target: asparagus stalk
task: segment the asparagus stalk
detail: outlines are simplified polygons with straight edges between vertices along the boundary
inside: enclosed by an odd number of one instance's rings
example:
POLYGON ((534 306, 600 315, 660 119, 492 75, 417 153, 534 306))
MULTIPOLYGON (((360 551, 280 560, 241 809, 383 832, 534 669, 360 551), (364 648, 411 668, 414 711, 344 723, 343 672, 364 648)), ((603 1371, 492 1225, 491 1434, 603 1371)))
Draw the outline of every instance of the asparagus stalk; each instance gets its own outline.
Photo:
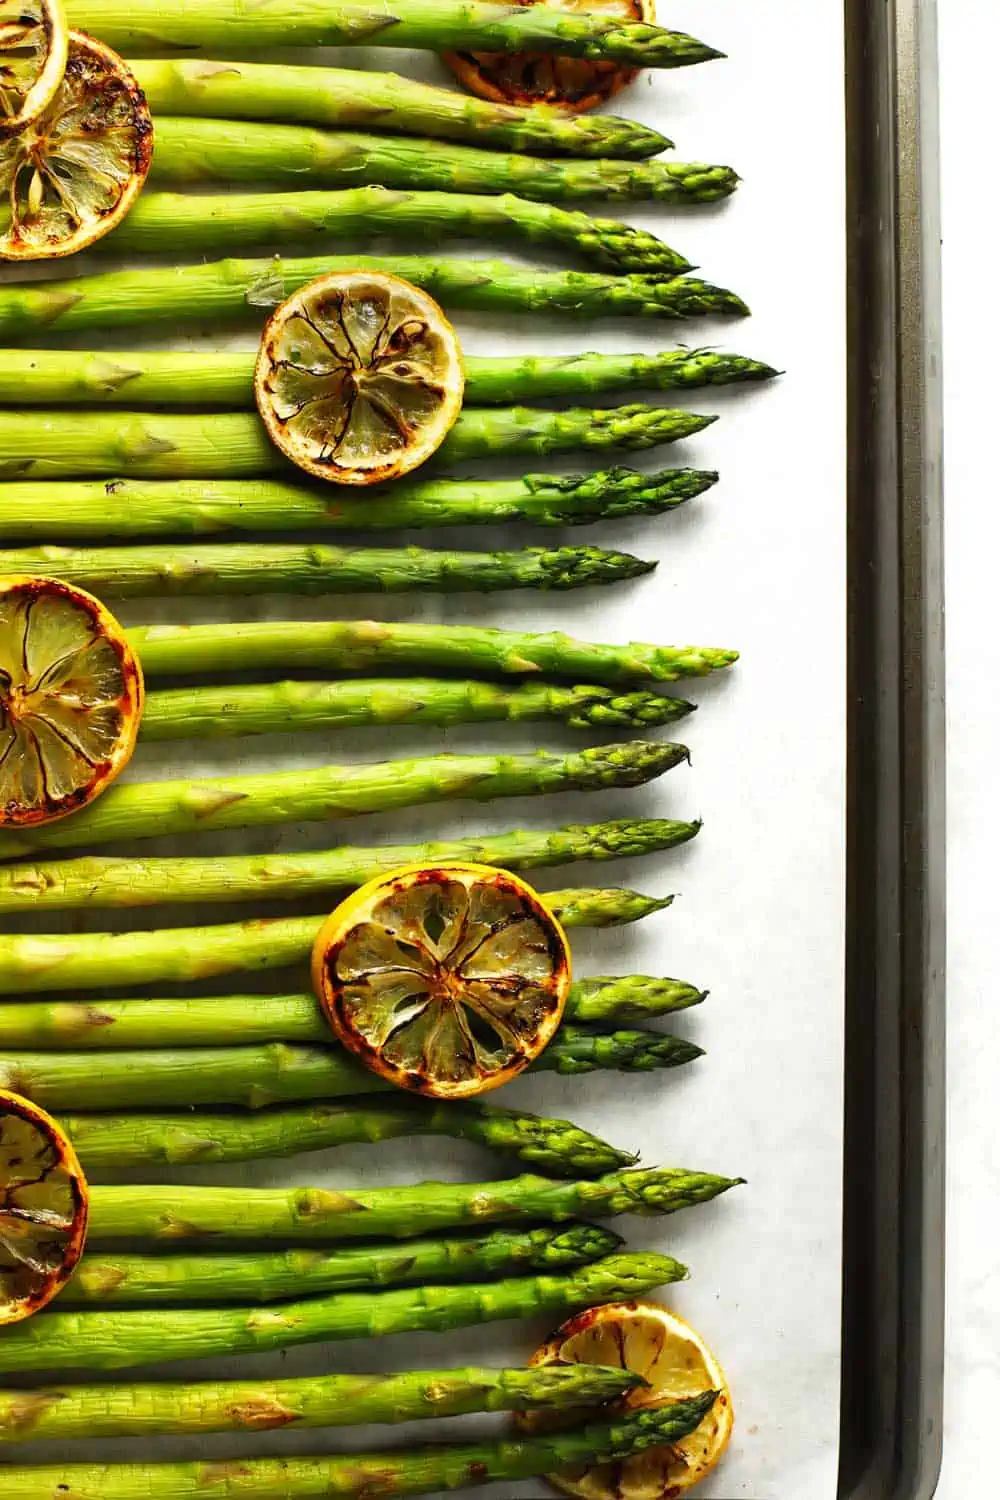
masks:
MULTIPOLYGON (((0 403, 11 405, 155 405, 252 409, 255 353, 203 350, 198 353, 142 350, 120 351, 32 350, 8 349, 0 366, 0 403)), ((710 350, 681 348, 652 354, 583 353, 554 356, 465 357, 465 398, 470 405, 499 405, 550 397, 572 398, 628 389, 689 389, 771 379, 778 373, 767 364, 743 356, 710 350)), ((640 476, 613 470, 608 475, 576 476, 563 480, 548 475, 530 475, 509 484, 521 484, 530 492, 549 486, 555 501, 562 485, 633 483, 668 480, 663 476, 640 476)), ((443 500, 450 492, 445 481, 396 483, 379 494, 380 507, 401 496, 443 500)), ((325 508, 317 503, 311 524, 322 520, 325 508)), ((407 512, 390 524, 414 525, 407 512)), ((288 499, 296 492, 287 485, 288 499)), ((367 495, 361 503, 370 510, 367 495)))
POLYGON ((747 315, 747 305, 735 294, 691 277, 608 276, 577 271, 541 271, 497 261, 408 256, 388 257, 354 255, 261 260, 225 260, 199 265, 119 271, 68 280, 11 283, 0 288, 0 338, 17 339, 44 328, 46 334, 119 328, 175 326, 184 319, 202 329, 222 323, 262 323, 263 314, 313 278, 328 272, 361 268, 389 272, 420 286, 448 307, 501 312, 567 312, 578 318, 631 315, 676 319, 709 315, 747 315))
POLYGON ((551 1176, 597 1176, 633 1163, 634 1158, 567 1121, 487 1106, 443 1105, 406 1097, 395 1100, 359 1095, 346 1104, 316 1102, 305 1107, 270 1108, 250 1115, 197 1113, 62 1116, 60 1122, 71 1137, 85 1169, 134 1167, 155 1164, 187 1165, 291 1155, 348 1144, 373 1144, 383 1140, 422 1135, 440 1135, 509 1153, 525 1165, 551 1176))
MULTIPOLYGON (((738 1184, 735 1179, 680 1169, 632 1168, 594 1180, 558 1181, 531 1175, 480 1184, 424 1183, 410 1186, 344 1191, 321 1188, 255 1188, 125 1185, 95 1185, 91 1190, 89 1231, 92 1240, 141 1238, 177 1240, 323 1242, 382 1237, 405 1240, 473 1223, 477 1227, 531 1222, 558 1223, 582 1217, 605 1218, 623 1214, 664 1215, 711 1200, 738 1184)), ((1 1351, 13 1333, 8 1333, 0 1343, 1 1351)), ((589 1268, 579 1273, 587 1281, 589 1268)))
POLYGON ((188 54, 223 49, 260 51, 273 48, 354 45, 426 49, 437 52, 475 48, 497 51, 532 50, 671 69, 719 58, 722 54, 689 36, 642 22, 576 13, 545 6, 532 6, 529 15, 480 0, 403 0, 390 8, 362 0, 342 0, 334 7, 325 0, 270 0, 264 9, 237 0, 95 0, 73 0, 72 21, 76 27, 98 35, 115 48, 155 54, 173 51, 188 54))
POLYGON ((647 681, 668 682, 706 675, 734 664, 739 653, 727 649, 690 646, 674 647, 644 643, 608 644, 576 640, 560 632, 536 634, 478 626, 359 621, 255 621, 214 625, 158 625, 130 629, 129 637, 141 656, 144 673, 151 678, 202 675, 227 672, 302 669, 354 672, 415 667, 498 676, 532 677, 537 674, 612 684, 647 681))
MULTIPOLYGON (((89 1369, 110 1370, 152 1363, 285 1349, 310 1343, 411 1332, 440 1331, 544 1313, 560 1314, 617 1297, 638 1295, 687 1275, 684 1267, 670 1257, 648 1254, 614 1255, 565 1274, 542 1275, 492 1282, 339 1293, 283 1303, 263 1309, 258 1306, 136 1309, 54 1312, 12 1327, 0 1343, 0 1374, 66 1369, 85 1363, 89 1369)), ((92 1200, 102 1200, 109 1188, 92 1188, 92 1200)))
MULTIPOLYGON (((0 1080, 5 1087, 50 1110, 169 1109, 190 1106, 262 1108, 278 1103, 351 1097, 372 1092, 394 1091, 395 1086, 382 1081, 341 1048, 274 1043, 256 1046, 158 1048, 144 1051, 114 1051, 102 1054, 100 1070, 95 1069, 93 1052, 0 1052, 0 1080)), ((552 1043, 529 1065, 532 1072, 555 1072, 571 1076, 596 1070, 645 1071, 682 1066, 702 1055, 702 1049, 681 1038, 648 1031, 593 1032, 575 1025, 564 1025, 552 1043)))
MULTIPOLYGON (((55 1467, 4 1468, 6 1500, 57 1500, 64 1496, 76 1500, 203 1500, 207 1485, 227 1484, 228 1493, 252 1500, 288 1500, 321 1494, 346 1500, 366 1500, 376 1494, 398 1496, 457 1489, 495 1481, 506 1483, 576 1465, 621 1461, 648 1448, 675 1443, 699 1426, 719 1394, 712 1391, 664 1406, 627 1412, 583 1427, 534 1436, 341 1457, 244 1459, 232 1464, 184 1462, 131 1465, 72 1464, 55 1467), (228 1486, 224 1469, 232 1471, 237 1490, 228 1486)), ((40 1394, 26 1398, 36 1407, 40 1394)))
POLYGON ((398 1244, 338 1247, 335 1251, 306 1248, 280 1251, 223 1253, 214 1251, 172 1256, 90 1252, 85 1256, 60 1296, 60 1305, 175 1306, 191 1303, 264 1303, 316 1294, 354 1290, 485 1280, 533 1270, 551 1271, 579 1267, 620 1250, 623 1241, 610 1231, 588 1224, 562 1229, 543 1227, 519 1232, 499 1230, 481 1238, 449 1237, 410 1241, 403 1251, 398 1244))
POLYGON ((521 1369, 457 1368, 389 1374, 331 1375, 299 1379, 249 1381, 82 1385, 0 1391, 0 1443, 106 1437, 179 1436, 218 1431, 265 1431, 283 1428, 339 1427, 462 1415, 476 1412, 573 1409, 606 1403, 642 1383, 641 1378, 627 1371, 583 1364, 574 1366, 521 1369))
MULTIPOLYGON (((0 410, 0 471, 14 468, 41 479, 121 473, 135 476, 234 478, 275 475, 286 479, 295 470, 271 443, 257 413, 186 413, 45 411, 0 410)), ((439 450, 434 465, 452 465, 497 454, 542 455, 579 448, 639 450, 691 437, 717 419, 650 405, 633 404, 609 409, 465 408, 439 450)), ((252 557, 281 583, 291 569, 306 572, 300 549, 272 546, 240 549, 245 563, 252 557)), ((99 572, 113 566, 109 550, 75 556, 58 549, 20 556, 82 572, 99 572)), ((113 551, 129 582, 154 569, 165 573, 172 548, 113 551)), ((224 548, 182 552, 177 565, 179 579, 197 575, 198 557, 205 557, 204 572, 225 583, 224 548)), ((323 556, 330 551, 329 571, 340 554, 337 549, 317 549, 323 556)), ((3 569, 19 554, 4 554, 3 569)), ((347 556, 364 557, 358 548, 347 556)))
MULTIPOLYGON (((11 1002, 0 1006, 0 1046, 8 1049, 79 1050, 88 1048, 100 1051, 127 1048, 205 1046, 276 1042, 328 1043, 329 1028, 314 994, 206 996, 194 1001, 187 998, 130 998, 85 1002, 11 1002)), ((565 1020, 611 1024, 655 1018, 699 1004, 706 993, 680 981, 635 975, 574 981, 567 1003, 565 1020)), ((464 1128, 462 1113, 446 1108, 442 1118, 464 1128)), ((471 1126, 478 1128, 479 1114, 473 1113, 471 1126)), ((327 1128, 341 1129, 339 1119, 327 1128)))
POLYGON ((10 858, 45 849, 100 845, 108 842, 329 819, 452 800, 485 801, 511 796, 539 795, 569 789, 582 791, 641 786, 690 759, 687 747, 675 743, 637 740, 557 754, 546 751, 505 755, 440 755, 353 765, 334 765, 216 779, 120 783, 69 819, 0 832, 0 858, 10 858))
POLYGON ((506 193, 546 202, 657 200, 677 207, 714 201, 732 194, 740 180, 731 167, 700 162, 546 159, 457 144, 315 129, 299 125, 261 124, 219 119, 161 118, 157 120, 157 147, 150 178, 157 186, 186 187, 207 183, 259 185, 262 181, 297 188, 341 188, 376 184, 391 190, 426 190, 484 195, 506 193))
MULTIPOLYGON (((266 855, 202 856, 181 858, 85 857, 32 866, 19 864, 0 869, 0 905, 7 911, 136 906, 164 901, 204 903, 239 900, 291 898, 342 891, 404 865, 466 860, 522 870, 568 863, 634 857, 674 847, 696 837, 701 824, 668 820, 628 820, 550 830, 518 830, 489 837, 370 849, 345 846, 329 851, 266 855)), ((133 933, 81 939, 71 953, 64 940, 10 937, 0 948, 0 989, 61 988, 65 963, 84 987, 102 987, 101 965, 111 965, 106 985, 193 979, 230 972, 277 968, 301 961, 309 952, 320 918, 269 919, 160 933, 133 933)))
POLYGON ((411 528, 488 525, 517 521, 541 527, 574 526, 625 516, 652 516, 671 511, 716 483, 715 472, 673 468, 649 476, 623 467, 584 476, 528 475, 516 480, 424 480, 352 499, 341 486, 331 501, 329 490, 273 480, 105 481, 56 481, 0 485, 0 541, 43 542, 209 534, 231 531, 399 531, 411 528))
MULTIPOLYGON (((215 253, 332 241, 352 240, 368 247, 378 235, 410 243, 431 239, 436 244, 456 238, 564 249, 609 272, 673 276, 693 269, 690 261, 652 234, 614 219, 598 218, 507 193, 496 197, 480 193, 425 192, 371 185, 339 192, 309 191, 202 196, 180 193, 154 193, 142 197, 116 232, 100 244, 114 253, 157 253, 168 243, 176 255, 215 253)), ((433 142, 420 142, 413 145, 414 153, 443 149, 433 142)))
POLYGON ((162 595, 259 595, 263 586, 269 593, 302 596, 382 592, 489 593, 513 589, 563 590, 609 585, 653 572, 657 562, 593 546, 524 549, 520 551, 478 552, 419 548, 369 548, 300 544, 221 544, 208 546, 111 548, 75 551, 56 547, 0 551, 0 574, 16 572, 55 577, 110 598, 147 597, 162 595))
POLYGON ((528 683, 509 686, 489 682, 419 678, 366 678, 331 681, 295 681, 157 690, 146 697, 140 733, 150 742, 195 738, 221 739, 239 736, 375 725, 424 724, 444 727, 465 723, 555 720, 574 728, 641 729, 667 724, 695 710, 693 703, 644 690, 624 692, 597 686, 528 683))
POLYGON ((462 141, 522 152, 579 156, 646 158, 670 147, 673 143, 648 126, 613 116, 573 115, 549 106, 519 107, 482 100, 388 72, 209 60, 190 58, 133 60, 129 64, 155 116, 187 116, 260 120, 380 131, 462 141))

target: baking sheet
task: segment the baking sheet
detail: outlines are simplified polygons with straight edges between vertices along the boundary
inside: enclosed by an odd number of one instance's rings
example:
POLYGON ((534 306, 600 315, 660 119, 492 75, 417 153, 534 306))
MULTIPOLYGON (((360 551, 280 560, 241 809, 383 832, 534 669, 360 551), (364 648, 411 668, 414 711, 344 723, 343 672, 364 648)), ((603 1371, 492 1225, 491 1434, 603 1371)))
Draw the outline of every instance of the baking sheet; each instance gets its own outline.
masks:
MULTIPOLYGON (((666 972, 712 989, 707 1005, 669 1023, 707 1048, 706 1059, 674 1074, 525 1079, 505 1090, 502 1102, 568 1116, 655 1161, 745 1175, 750 1185, 669 1221, 621 1221, 631 1246, 662 1247, 691 1265, 693 1278, 664 1299, 696 1324, 723 1359, 733 1387, 738 1425, 727 1464, 698 1491, 708 1500, 832 1500, 836 1490, 839 1396, 844 845, 844 263, 842 12, 836 0, 804 8, 793 0, 747 9, 741 0, 702 0, 670 12, 669 21, 728 51, 727 62, 644 78, 618 101, 620 110, 668 131, 683 157, 733 162, 745 183, 728 204, 681 214, 639 204, 621 216, 662 233, 714 279, 743 293, 755 311, 748 323, 681 326, 456 316, 464 345, 473 354, 668 347, 674 335, 759 356, 788 372, 769 388, 663 395, 722 420, 683 448, 656 451, 644 468, 677 462, 722 470, 720 485, 670 518, 594 528, 586 537, 661 558, 657 575, 614 590, 543 597, 204 601, 121 608, 125 620, 365 615, 562 629, 595 639, 645 639, 738 646, 744 657, 734 673, 689 687, 702 709, 677 732, 692 746, 693 764, 640 791, 495 804, 464 815, 448 807, 350 821, 334 832, 349 842, 402 842, 475 830, 643 814, 706 819, 695 843, 651 860, 549 873, 539 885, 624 884, 683 896, 669 912, 620 933, 574 935, 578 972, 666 972)), ((170 1367, 171 1377, 386 1369, 470 1362, 521 1362, 549 1328, 545 1323, 489 1326, 447 1336, 401 1338, 170 1367)), ((499 1175, 496 1159, 452 1143, 420 1141, 323 1153, 282 1164, 159 1174, 160 1180, 363 1183, 499 1175)), ((358 733, 209 747, 193 743, 140 750, 132 776, 193 775, 235 765, 279 767, 434 750, 443 733, 358 733)), ((409 1428, 205 1438, 173 1442, 59 1444, 6 1450, 9 1461, 336 1450, 418 1440, 456 1425, 421 1423, 409 1428)), ((448 732, 448 748, 579 743, 548 725, 448 732)), ((330 830, 303 828, 200 841, 199 848, 302 848, 331 844, 330 830)), ((440 79, 435 60, 363 53, 365 64, 440 79)), ((537 543, 538 534, 490 529, 441 544, 537 543)), ((200 920, 190 908, 145 914, 144 926, 200 920)), ((540 1496, 537 1482, 489 1487, 485 1495, 540 1496)), ((496 1422, 471 1418, 458 1430, 487 1432, 496 1422)))

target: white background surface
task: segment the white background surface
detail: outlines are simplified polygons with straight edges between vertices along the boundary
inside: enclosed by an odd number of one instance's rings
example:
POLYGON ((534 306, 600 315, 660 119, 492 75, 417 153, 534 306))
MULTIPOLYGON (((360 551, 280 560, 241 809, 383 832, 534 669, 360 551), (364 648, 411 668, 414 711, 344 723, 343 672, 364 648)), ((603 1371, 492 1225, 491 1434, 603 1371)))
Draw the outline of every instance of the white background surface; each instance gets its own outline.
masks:
MULTIPOLYGON (((744 0, 700 0, 672 10, 670 20, 727 49, 731 60, 642 83, 622 104, 675 137, 682 155, 735 162, 746 183, 725 208, 672 215, 652 209, 629 216, 664 233, 717 280, 737 287, 755 307, 752 321, 727 327, 578 324, 455 319, 471 352, 669 346, 675 333, 766 357, 790 373, 766 391, 692 393, 687 405, 724 414, 722 422, 684 449, 655 459, 721 468, 720 486, 671 519, 605 528, 601 540, 661 556, 658 575, 620 590, 540 600, 523 595, 466 603, 363 601, 356 612, 564 628, 593 637, 736 644, 744 661, 728 678, 692 688, 703 709, 683 726, 695 763, 643 792, 510 805, 460 818, 450 809, 351 824, 341 836, 357 842, 405 840, 417 834, 637 814, 706 818, 703 835, 685 850, 634 865, 552 873, 548 885, 620 882, 684 896, 672 911, 632 931, 578 942, 579 971, 676 973, 713 989, 709 1004, 674 1024, 708 1048, 708 1058, 679 1075, 522 1080, 503 1100, 571 1116, 656 1161, 745 1174, 750 1186, 667 1223, 624 1222, 630 1245, 663 1247, 692 1265, 693 1279, 669 1298, 715 1345, 733 1380, 739 1426, 725 1472, 698 1491, 707 1500, 831 1500, 835 1493, 839 1364, 843 791, 843 317, 842 85, 839 5, 771 0, 768 27, 744 0)), ((292 1353, 281 1363, 284 1373, 524 1358, 551 1320, 533 1327, 498 1325, 447 1339, 401 1339, 292 1353)), ((253 1180, 364 1182, 471 1171, 439 1145, 399 1144, 253 1173, 253 1180)), ((137 760, 139 774, 196 774, 221 762, 185 744, 172 755, 137 760)), ((331 747, 315 736, 259 743, 258 752, 288 765, 331 758, 331 747)), ((452 745, 559 742, 557 733, 535 729, 511 734, 452 735, 452 745)), ((314 1434, 254 1437, 256 1451, 317 1450, 314 1434)), ((348 747, 369 760, 404 748, 368 733, 348 747)), ((271 846, 323 845, 330 833, 292 830, 271 846)), ((282 600, 270 612, 279 617, 325 610, 282 600)), ((539 1495, 542 1485, 498 1486, 497 1495, 539 1495)), ((274 1370, 274 1360, 241 1360, 240 1372, 274 1370)), ((232 1452, 224 1436, 196 1448, 232 1452)), ((94 1445, 93 1451, 124 1458, 120 1445, 94 1445)), ((442 736, 426 734, 411 746, 432 749, 442 736)), ((239 619, 259 610, 248 600, 232 612, 239 619)), ((474 1170, 486 1176, 497 1164, 477 1157, 474 1170)), ((364 1443, 393 1439, 384 1428, 364 1443)))
POLYGON ((1000 827, 1000 784, 996 771, 1000 723, 1000 640, 996 620, 996 563, 1000 532, 995 475, 996 383, 991 361, 1000 330, 996 299, 983 293, 983 240, 996 216, 992 193, 984 193, 978 167, 996 149, 995 100, 1000 13, 982 0, 943 0, 940 10, 941 35, 945 294, 946 504, 949 735, 949 1253, 945 1460, 938 1500, 963 1500, 987 1493, 994 1480, 991 1467, 984 1471, 982 1441, 1000 1405, 1000 1284, 997 1237, 1000 1172, 996 1106, 1000 1040, 995 1001, 997 985, 997 834, 1000 827))

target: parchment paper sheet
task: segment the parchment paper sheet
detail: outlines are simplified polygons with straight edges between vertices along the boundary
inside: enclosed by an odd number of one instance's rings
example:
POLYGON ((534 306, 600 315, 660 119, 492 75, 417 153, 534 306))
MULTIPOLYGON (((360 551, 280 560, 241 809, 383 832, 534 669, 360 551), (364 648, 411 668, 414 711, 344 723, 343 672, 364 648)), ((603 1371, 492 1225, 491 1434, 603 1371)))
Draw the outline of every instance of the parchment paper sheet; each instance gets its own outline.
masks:
MULTIPOLYGON (((721 421, 688 445, 651 454, 648 466, 679 462, 721 469, 720 485, 673 517, 570 533, 660 557, 658 574, 623 588, 544 598, 526 594, 463 599, 261 599, 128 606, 125 619, 345 617, 440 619, 566 630, 586 637, 734 645, 744 654, 734 673, 690 688, 702 707, 677 733, 692 746, 694 764, 641 791, 361 819, 331 829, 299 828, 200 842, 204 849, 324 847, 335 840, 402 842, 418 836, 634 814, 705 818, 702 836, 682 850, 626 866, 549 872, 540 885, 625 883, 683 896, 669 912, 621 933, 576 935, 577 972, 655 972, 686 978, 712 989, 708 1003, 669 1024, 705 1045, 707 1058, 674 1074, 523 1079, 496 1101, 568 1116, 655 1161, 746 1175, 750 1185, 669 1221, 619 1221, 631 1245, 663 1248, 691 1265, 692 1279, 665 1298, 704 1333, 728 1368, 738 1421, 729 1460, 699 1492, 707 1500, 833 1500, 836 1476, 839 1358, 844 766, 843 135, 841 7, 835 0, 804 6, 797 0, 692 0, 662 8, 662 20, 724 48, 729 60, 672 74, 647 75, 618 101, 619 110, 664 128, 684 158, 733 162, 745 180, 728 204, 684 213, 639 204, 627 215, 683 249, 707 277, 740 290, 755 310, 750 322, 731 324, 578 323, 566 317, 455 318, 470 352, 662 348, 677 338, 761 356, 788 372, 770 387, 662 397, 721 414, 721 421)), ((172 1378, 523 1361, 549 1328, 543 1320, 430 1337, 398 1338, 164 1370, 172 1378)), ((496 1159, 452 1143, 415 1141, 315 1155, 282 1165, 167 1173, 163 1180, 358 1183, 504 1175, 496 1159)), ((130 775, 185 775, 230 766, 282 766, 434 750, 445 735, 402 731, 238 742, 228 748, 183 744, 140 751, 130 775)), ((337 1450, 428 1438, 435 1423, 410 1428, 264 1435, 128 1445, 105 1442, 5 1450, 10 1461, 337 1450)), ((580 743, 567 730, 541 725, 449 733, 449 748, 580 743)), ((448 533, 425 542, 476 546, 545 542, 552 536, 490 530, 466 537, 448 533)), ((363 62, 440 79, 434 59, 369 52, 363 62)), ((154 925, 207 919, 191 908, 139 918, 154 925)), ((542 1496, 543 1482, 488 1489, 492 1496, 542 1496)), ((466 1419, 441 1431, 488 1431, 490 1420, 466 1419)), ((460 253, 507 253, 480 245, 460 253)))

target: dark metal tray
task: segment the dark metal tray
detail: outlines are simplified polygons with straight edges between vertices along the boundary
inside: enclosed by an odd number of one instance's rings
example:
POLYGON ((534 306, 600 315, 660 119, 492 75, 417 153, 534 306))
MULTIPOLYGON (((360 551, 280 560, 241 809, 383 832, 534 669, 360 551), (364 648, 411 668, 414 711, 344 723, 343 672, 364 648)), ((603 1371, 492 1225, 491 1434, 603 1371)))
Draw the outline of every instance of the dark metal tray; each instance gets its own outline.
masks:
POLYGON ((944 1275, 944 764, 939 222, 935 0, 846 0, 848 139, 848 400, 849 521, 847 1002, 843 1357, 840 1500, 929 1500, 936 1488, 941 1463, 944 1275))

